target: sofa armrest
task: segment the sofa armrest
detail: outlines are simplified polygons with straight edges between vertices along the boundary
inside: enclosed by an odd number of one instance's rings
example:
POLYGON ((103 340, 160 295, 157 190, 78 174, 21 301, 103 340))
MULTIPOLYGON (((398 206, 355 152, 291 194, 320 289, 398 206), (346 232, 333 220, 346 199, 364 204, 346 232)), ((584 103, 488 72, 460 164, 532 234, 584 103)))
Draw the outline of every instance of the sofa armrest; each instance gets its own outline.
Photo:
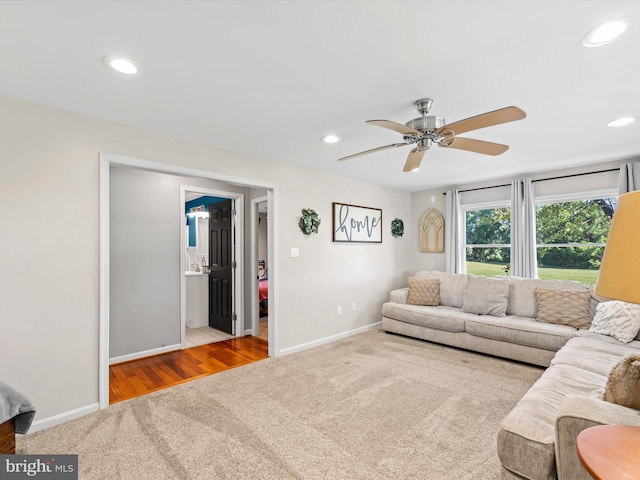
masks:
POLYGON ((640 411, 604 401, 600 399, 582 395, 570 394, 563 399, 556 421, 556 438, 555 445, 558 480, 591 480, 591 476, 586 472, 577 455, 576 446, 577 437, 580 432, 592 426, 614 424, 640 426, 640 411))
POLYGON ((409 290, 407 286, 405 288, 393 290, 390 293, 390 302, 395 303, 407 304, 408 292, 409 290))

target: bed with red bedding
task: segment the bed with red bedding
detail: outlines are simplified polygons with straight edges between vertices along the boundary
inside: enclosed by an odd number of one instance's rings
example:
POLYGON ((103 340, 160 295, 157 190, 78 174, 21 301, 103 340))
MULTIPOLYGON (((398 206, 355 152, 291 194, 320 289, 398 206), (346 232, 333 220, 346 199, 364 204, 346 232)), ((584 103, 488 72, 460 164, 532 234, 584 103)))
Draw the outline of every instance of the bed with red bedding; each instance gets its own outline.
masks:
POLYGON ((268 314, 268 279, 264 279, 259 281, 259 313, 261 317, 268 314))

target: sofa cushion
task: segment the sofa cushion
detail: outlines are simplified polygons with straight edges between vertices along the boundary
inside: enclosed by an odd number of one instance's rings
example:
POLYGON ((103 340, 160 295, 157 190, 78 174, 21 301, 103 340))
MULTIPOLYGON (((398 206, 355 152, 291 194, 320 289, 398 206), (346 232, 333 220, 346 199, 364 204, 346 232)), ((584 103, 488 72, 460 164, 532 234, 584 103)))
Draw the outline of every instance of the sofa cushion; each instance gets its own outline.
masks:
POLYGON ((389 301, 393 303, 400 303, 405 304, 407 303, 408 295, 408 287, 407 287, 399 289, 393 290, 390 292, 389 301))
POLYGON ((537 304, 537 308, 536 321, 541 322, 567 325, 577 328, 588 329, 590 325, 589 307, 591 295, 590 291, 573 291, 537 288, 534 291, 537 304))
POLYGON ((490 278, 482 276, 469 275, 467 281, 464 293, 462 309, 463 312, 479 314, 480 315, 505 316, 507 307, 508 285, 506 279, 502 278, 490 278))
POLYGON ((639 332, 640 328, 640 305, 619 301, 609 301, 600 303, 597 307, 595 316, 589 330, 595 333, 610 336, 622 342, 627 343, 631 342, 639 332))
POLYGON ((453 332, 464 332, 465 327, 464 322, 467 317, 471 317, 473 315, 461 312, 459 308, 444 306, 419 306, 415 305, 399 304, 387 302, 382 307, 382 315, 389 318, 427 327, 453 332))
POLYGON ((467 275, 463 274, 454 274, 436 271, 419 271, 413 277, 417 279, 431 279, 436 278, 440 280, 440 304, 442 305, 462 308, 465 287, 467 280, 467 275))
POLYGON ((532 318, 515 316, 497 317, 482 315, 465 321, 465 331, 472 335, 553 351, 558 351, 572 337, 576 330, 570 326, 539 323, 532 318))
POLYGON ((525 478, 533 480, 556 480, 555 451, 555 425, 562 399, 569 394, 577 394, 600 398, 606 382, 606 377, 569 365, 555 365, 547 369, 544 373, 503 420, 498 435, 498 455, 504 468, 525 478))
POLYGON ((505 277, 509 285, 507 315, 516 315, 526 317, 536 317, 537 309, 536 299, 534 293, 535 288, 541 288, 561 290, 584 290, 591 291, 587 286, 578 282, 540 279, 528 279, 517 277, 505 277))
POLYGON ((593 372, 606 377, 612 369, 621 358, 631 353, 640 353, 640 341, 634 341, 626 345, 610 337, 592 333, 585 331, 578 331, 575 337, 570 339, 562 349, 556 354, 550 365, 569 365, 593 372))
POLYGON ((440 279, 418 279, 411 277, 408 278, 409 289, 407 301, 407 304, 416 305, 434 306, 439 305, 440 301, 439 290, 440 279))

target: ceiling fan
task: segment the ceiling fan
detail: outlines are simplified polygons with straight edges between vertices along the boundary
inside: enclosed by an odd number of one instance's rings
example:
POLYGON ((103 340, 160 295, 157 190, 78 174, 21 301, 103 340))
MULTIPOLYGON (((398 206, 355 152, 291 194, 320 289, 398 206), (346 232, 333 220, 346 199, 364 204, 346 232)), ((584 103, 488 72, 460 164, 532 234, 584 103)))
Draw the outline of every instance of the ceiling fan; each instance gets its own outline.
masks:
POLYGON ((443 117, 427 115, 433 103, 431 98, 422 98, 413 104, 421 116, 409 121, 405 125, 387 120, 370 120, 365 123, 393 130, 403 135, 403 142, 379 147, 344 157, 338 160, 348 160, 363 155, 391 148, 416 144, 409 154, 403 169, 404 172, 417 171, 425 153, 436 143, 441 147, 465 150, 495 156, 503 153, 510 148, 506 145, 466 138, 457 137, 458 134, 499 124, 520 120, 526 118, 526 113, 518 107, 511 106, 482 114, 452 123, 447 125, 443 117))

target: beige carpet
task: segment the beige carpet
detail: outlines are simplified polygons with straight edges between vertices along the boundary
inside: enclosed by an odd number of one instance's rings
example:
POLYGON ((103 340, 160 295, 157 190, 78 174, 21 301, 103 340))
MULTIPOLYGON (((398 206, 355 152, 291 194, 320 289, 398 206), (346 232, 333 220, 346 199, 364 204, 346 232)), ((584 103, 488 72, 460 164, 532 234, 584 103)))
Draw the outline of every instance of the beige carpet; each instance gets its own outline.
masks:
POLYGON ((154 479, 278 479, 388 480, 393 479, 498 479, 499 463, 496 454, 496 433, 501 419, 542 373, 542 369, 376 331, 372 331, 312 349, 278 358, 272 358, 114 405, 102 411, 18 439, 18 454, 79 453, 80 479, 154 479))

